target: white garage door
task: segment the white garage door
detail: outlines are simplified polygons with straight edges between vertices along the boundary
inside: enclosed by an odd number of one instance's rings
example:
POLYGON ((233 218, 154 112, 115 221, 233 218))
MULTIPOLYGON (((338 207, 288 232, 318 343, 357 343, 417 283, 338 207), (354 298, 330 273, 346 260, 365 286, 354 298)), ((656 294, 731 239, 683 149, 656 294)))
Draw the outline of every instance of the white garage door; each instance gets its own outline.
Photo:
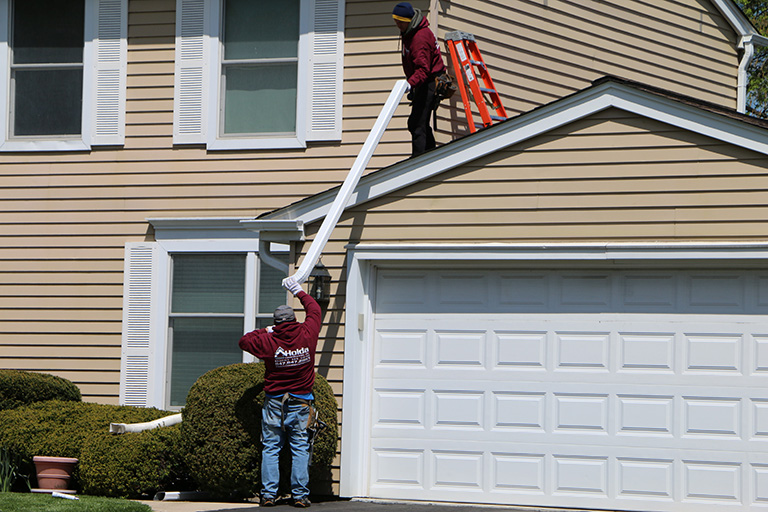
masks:
POLYGON ((716 270, 579 271, 549 270, 378 270, 375 302, 368 490, 370 497, 628 510, 734 510, 768 506, 768 272, 716 270))

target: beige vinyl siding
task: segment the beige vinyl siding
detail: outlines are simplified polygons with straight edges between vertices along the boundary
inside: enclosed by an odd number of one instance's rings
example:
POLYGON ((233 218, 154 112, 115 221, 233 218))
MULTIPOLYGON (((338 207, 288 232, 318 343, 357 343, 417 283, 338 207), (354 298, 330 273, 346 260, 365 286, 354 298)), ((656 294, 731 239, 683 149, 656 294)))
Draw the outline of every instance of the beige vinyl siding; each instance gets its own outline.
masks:
POLYGON ((482 54, 509 115, 522 113, 586 87, 595 79, 608 74, 634 80, 733 108, 736 107, 737 40, 734 32, 710 1, 680 0, 659 2, 628 0, 607 2, 595 0, 521 0, 476 2, 469 0, 459 0, 448 3, 441 2, 439 35, 442 39, 447 31, 459 30, 475 34, 482 54))

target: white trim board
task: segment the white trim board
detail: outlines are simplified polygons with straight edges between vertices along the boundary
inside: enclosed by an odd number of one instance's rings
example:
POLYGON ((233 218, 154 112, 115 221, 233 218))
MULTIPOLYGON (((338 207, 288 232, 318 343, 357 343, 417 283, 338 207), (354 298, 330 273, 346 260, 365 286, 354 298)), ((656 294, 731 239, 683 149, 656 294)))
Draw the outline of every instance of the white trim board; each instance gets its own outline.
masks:
MULTIPOLYGON (((637 88, 615 80, 608 79, 603 82, 567 97, 455 141, 415 158, 409 159, 363 177, 354 191, 347 206, 356 206, 395 191, 562 126, 611 108, 617 108, 734 145, 768 155, 768 131, 763 128, 637 88)), ((307 224, 322 219, 328 212, 337 192, 337 187, 263 216, 259 220, 293 219, 307 224)))

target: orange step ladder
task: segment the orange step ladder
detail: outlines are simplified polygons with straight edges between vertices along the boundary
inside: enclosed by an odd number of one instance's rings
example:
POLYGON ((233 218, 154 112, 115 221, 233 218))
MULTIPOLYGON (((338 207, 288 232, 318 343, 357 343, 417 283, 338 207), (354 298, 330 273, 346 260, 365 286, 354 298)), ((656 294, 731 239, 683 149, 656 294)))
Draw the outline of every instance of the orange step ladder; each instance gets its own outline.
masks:
POLYGON ((474 133, 479 128, 491 126, 494 121, 502 121, 507 119, 507 115, 503 105, 478 48, 474 35, 459 30, 445 34, 445 42, 450 55, 458 86, 469 126, 470 132, 474 133), (470 92, 478 110, 483 123, 474 122, 469 96, 470 92), (484 95, 488 95, 489 101, 487 102, 484 95), (489 103, 494 112, 489 111, 489 103))

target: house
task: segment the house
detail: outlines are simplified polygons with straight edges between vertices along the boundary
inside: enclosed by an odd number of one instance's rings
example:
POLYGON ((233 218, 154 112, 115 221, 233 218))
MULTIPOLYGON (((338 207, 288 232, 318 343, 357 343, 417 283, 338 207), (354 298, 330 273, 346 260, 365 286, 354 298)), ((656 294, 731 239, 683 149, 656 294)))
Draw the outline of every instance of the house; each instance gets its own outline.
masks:
MULTIPOLYGON (((766 316, 766 124, 743 115, 746 63, 760 38, 731 1, 621 2, 542 0, 413 2, 427 11, 440 36, 457 29, 476 34, 511 119, 465 136, 457 104, 440 108, 441 147, 409 160, 406 105, 399 110, 322 256, 334 282, 316 362, 342 404, 342 443, 337 474, 340 495, 627 510, 752 509, 768 502, 766 316)), ((25 47, 24 29, 38 25, 56 1, 26 12, 18 1, 1 0, 0 13, 7 13, 2 86, 9 120, 0 141, 3 194, 3 330, 0 336, 0 366, 52 372, 77 382, 88 400, 179 409, 190 384, 209 368, 244 360, 233 341, 245 330, 269 323, 273 308, 286 300, 279 282, 303 257, 394 81, 401 76, 389 2, 325 0, 281 2, 279 7, 235 0, 83 0, 83 25, 48 62, 25 47), (77 109, 45 87, 62 83, 84 99, 78 123, 71 120, 77 109), (81 63, 70 49, 83 39, 81 63)), ((46 33, 66 14, 53 9, 46 33)))

